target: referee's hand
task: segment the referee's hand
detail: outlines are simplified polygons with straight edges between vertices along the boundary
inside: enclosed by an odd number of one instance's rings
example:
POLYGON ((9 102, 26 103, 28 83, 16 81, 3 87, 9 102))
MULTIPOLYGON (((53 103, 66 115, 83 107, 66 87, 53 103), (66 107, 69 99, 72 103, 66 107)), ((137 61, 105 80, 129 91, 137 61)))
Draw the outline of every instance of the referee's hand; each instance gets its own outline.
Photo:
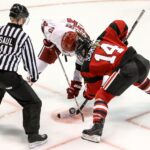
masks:
POLYGON ((32 83, 31 78, 32 77, 28 76, 27 79, 28 84, 31 86, 33 85, 33 81, 32 83))

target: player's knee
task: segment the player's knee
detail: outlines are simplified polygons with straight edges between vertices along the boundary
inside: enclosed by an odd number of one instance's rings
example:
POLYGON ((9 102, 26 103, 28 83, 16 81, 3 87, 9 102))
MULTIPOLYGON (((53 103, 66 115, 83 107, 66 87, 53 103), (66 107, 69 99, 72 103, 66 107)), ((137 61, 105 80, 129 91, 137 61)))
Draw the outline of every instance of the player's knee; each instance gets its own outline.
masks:
POLYGON ((30 104, 35 106, 32 107, 38 107, 39 109, 42 105, 42 103, 40 99, 38 98, 34 99, 31 103, 30 101, 30 104))
POLYGON ((102 88, 96 93, 96 97, 94 98, 98 99, 99 98, 103 100, 107 103, 115 96, 111 94, 106 91, 102 88))

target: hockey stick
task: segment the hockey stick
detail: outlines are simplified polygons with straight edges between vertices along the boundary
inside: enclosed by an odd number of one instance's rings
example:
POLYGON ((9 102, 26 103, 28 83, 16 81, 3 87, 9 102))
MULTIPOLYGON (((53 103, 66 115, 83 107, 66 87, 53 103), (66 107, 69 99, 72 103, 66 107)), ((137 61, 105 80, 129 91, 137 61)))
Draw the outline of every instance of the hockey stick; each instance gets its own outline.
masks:
POLYGON ((80 108, 80 110, 73 107, 72 107, 68 110, 57 114, 57 117, 60 118, 65 118, 72 117, 79 114, 80 112, 84 107, 88 101, 87 98, 81 105, 79 108, 80 108))
MULTIPOLYGON (((140 13, 138 17, 135 21, 131 28, 131 29, 128 33, 128 34, 124 40, 123 39, 124 44, 126 42, 133 31, 141 18, 145 12, 144 8, 140 13)), ((95 42, 94 45, 97 46, 101 47, 102 46, 98 43, 100 42, 95 42)))
POLYGON ((128 34, 125 40, 123 41, 126 42, 129 37, 138 23, 141 18, 145 12, 144 8, 140 13, 138 17, 132 26, 131 29, 128 34))
MULTIPOLYGON (((82 110, 88 101, 87 98, 82 104, 80 107, 80 110, 82 110)), ((76 114, 80 114, 78 113, 80 112, 78 108, 76 111, 76 114)))
MULTIPOLYGON (((67 82, 70 88, 70 85, 69 80, 63 65, 61 60, 57 52, 55 51, 57 57, 59 61, 64 74, 67 82)), ((84 116, 77 101, 75 96, 74 98, 75 102, 81 116, 83 123, 84 121, 84 116)))

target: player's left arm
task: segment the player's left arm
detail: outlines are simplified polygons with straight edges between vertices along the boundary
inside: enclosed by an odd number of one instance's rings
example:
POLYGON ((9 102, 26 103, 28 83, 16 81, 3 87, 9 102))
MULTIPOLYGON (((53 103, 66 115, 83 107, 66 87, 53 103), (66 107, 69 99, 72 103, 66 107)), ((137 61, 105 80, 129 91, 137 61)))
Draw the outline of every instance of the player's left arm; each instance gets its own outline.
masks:
POLYGON ((88 82, 90 83, 85 83, 85 88, 83 93, 83 97, 88 100, 92 100, 95 96, 97 92, 100 88, 102 84, 102 80, 98 80, 98 81, 92 83, 88 82))
POLYGON ((71 80, 71 84, 70 87, 67 88, 67 98, 70 99, 71 99, 78 96, 80 89, 81 91, 82 85, 82 77, 80 72, 81 70, 81 64, 78 64, 76 61, 75 66, 75 68, 73 78, 73 80, 71 80))
POLYGON ((101 87, 102 86, 103 78, 102 76, 96 76, 89 72, 83 72, 81 73, 84 79, 85 87, 83 94, 83 97, 88 100, 92 100, 95 96, 97 92, 101 87))

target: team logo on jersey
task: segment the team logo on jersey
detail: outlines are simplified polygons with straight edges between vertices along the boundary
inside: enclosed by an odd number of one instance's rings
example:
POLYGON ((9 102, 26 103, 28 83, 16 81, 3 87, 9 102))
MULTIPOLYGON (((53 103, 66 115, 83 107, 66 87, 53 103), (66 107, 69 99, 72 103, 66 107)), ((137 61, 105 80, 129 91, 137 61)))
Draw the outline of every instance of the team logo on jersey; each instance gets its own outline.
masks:
POLYGON ((52 33, 55 28, 53 27, 51 27, 47 30, 51 33, 52 33))

